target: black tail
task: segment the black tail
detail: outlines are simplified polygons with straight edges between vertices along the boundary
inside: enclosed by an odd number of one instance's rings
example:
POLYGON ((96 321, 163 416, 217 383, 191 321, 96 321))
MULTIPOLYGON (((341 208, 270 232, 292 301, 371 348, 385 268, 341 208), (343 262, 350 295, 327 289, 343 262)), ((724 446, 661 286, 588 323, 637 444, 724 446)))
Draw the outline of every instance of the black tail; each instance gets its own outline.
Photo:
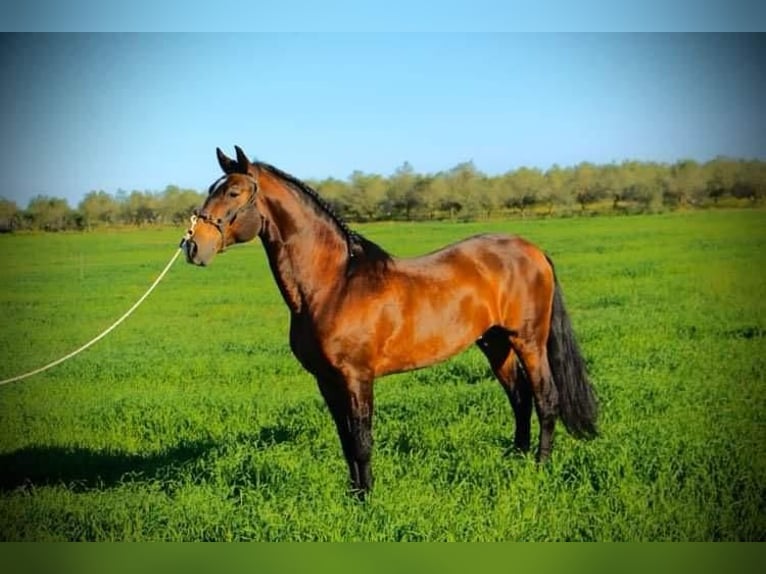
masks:
POLYGON ((554 383, 558 392, 560 417, 567 430, 576 438, 589 439, 597 436, 596 422, 598 408, 595 394, 588 378, 584 361, 574 335, 570 320, 565 308, 561 288, 554 272, 555 287, 553 299, 550 331, 547 342, 547 353, 554 383))

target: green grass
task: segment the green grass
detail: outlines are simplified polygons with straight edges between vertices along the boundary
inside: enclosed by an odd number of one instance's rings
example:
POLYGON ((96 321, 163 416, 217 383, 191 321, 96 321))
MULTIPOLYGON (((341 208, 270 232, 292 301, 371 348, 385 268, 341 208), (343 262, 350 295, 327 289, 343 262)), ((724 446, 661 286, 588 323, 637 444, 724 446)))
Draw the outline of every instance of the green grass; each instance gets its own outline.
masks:
MULTIPOLYGON (((203 270, 178 262, 161 285, 128 321, 88 351, 44 374, 0 388, 0 540, 763 540, 766 536, 766 342, 765 211, 748 211, 459 224, 375 224, 359 229, 397 255, 418 254, 479 231, 514 231, 536 242, 553 257, 601 405, 601 437, 589 443, 572 440, 558 424, 552 463, 539 468, 531 457, 504 457, 511 443, 512 421, 509 405, 478 351, 472 350, 437 367, 379 380, 376 385, 375 492, 365 505, 346 495, 346 470, 331 420, 311 377, 292 358, 287 343, 287 314, 258 243, 231 249, 203 270)), ((142 294, 171 256, 182 230, 0 236, 1 379, 37 367, 73 350, 112 323, 142 294)))

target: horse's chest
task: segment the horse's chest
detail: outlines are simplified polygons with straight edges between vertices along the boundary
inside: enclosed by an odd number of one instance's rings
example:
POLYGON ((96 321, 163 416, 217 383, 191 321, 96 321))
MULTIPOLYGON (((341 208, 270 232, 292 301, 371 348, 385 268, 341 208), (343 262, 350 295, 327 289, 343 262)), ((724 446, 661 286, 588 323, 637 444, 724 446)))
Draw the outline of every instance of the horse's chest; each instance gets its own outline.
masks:
POLYGON ((290 346, 294 355, 304 368, 313 374, 318 375, 326 366, 326 361, 320 347, 319 342, 310 324, 299 316, 296 316, 291 319, 290 330, 290 346))

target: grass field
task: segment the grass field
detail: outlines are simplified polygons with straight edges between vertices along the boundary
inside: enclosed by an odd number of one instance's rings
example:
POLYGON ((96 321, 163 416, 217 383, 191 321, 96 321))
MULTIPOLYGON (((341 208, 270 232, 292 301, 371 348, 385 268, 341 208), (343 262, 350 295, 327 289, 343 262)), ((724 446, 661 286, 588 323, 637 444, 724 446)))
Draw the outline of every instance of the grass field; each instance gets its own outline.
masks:
MULTIPOLYGON (((294 360, 287 345, 287 314, 258 243, 232 249, 203 270, 178 262, 158 289, 128 321, 93 348, 47 373, 0 388, 0 540, 765 540, 766 533, 766 212, 752 210, 465 224, 377 224, 357 228, 397 255, 418 254, 478 231, 512 231, 535 241, 553 257, 601 405, 601 437, 589 443, 572 440, 558 424, 552 463, 539 468, 531 457, 503 456, 512 443, 512 417, 505 396, 476 349, 429 369, 377 381, 374 466, 377 487, 366 504, 345 495, 346 471, 333 425, 312 379, 294 360)), ((170 258, 182 229, 0 236, 0 379, 26 371, 67 353, 103 330, 140 296, 170 258)))

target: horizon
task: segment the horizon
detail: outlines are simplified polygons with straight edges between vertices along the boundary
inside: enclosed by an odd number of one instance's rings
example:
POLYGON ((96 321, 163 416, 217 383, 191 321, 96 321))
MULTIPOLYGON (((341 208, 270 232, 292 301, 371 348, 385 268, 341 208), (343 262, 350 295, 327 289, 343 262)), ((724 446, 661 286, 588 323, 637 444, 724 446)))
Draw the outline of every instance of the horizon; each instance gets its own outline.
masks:
MULTIPOLYGON (((670 169, 674 166, 689 161, 694 161, 702 168, 712 163, 720 160, 738 163, 757 162, 766 164, 766 159, 718 156, 709 160, 699 161, 687 158, 683 158, 673 162, 657 162, 626 159, 619 162, 614 162, 599 164, 588 162, 581 162, 567 166, 554 164, 546 168, 519 166, 513 170, 495 174, 489 174, 477 169, 477 174, 490 179, 501 177, 518 171, 527 169, 536 170, 544 176, 551 170, 557 169, 574 173, 581 164, 588 164, 599 170, 605 167, 614 166, 618 168, 627 163, 637 163, 641 165, 653 165, 661 168, 670 169)), ((171 182, 159 189, 127 189, 119 188, 113 192, 100 189, 91 191, 83 195, 76 203, 71 203, 67 197, 42 194, 30 197, 26 205, 15 204, 19 210, 24 211, 29 207, 29 202, 41 199, 65 200, 70 209, 75 211, 79 209, 79 205, 90 193, 100 193, 104 192, 114 200, 120 202, 128 199, 131 194, 135 193, 152 195, 162 198, 171 187, 180 192, 194 192, 204 196, 208 193, 206 189, 210 184, 197 188, 180 186, 171 182)), ((324 197, 320 188, 314 184, 332 181, 338 181, 345 185, 351 185, 353 173, 341 178, 330 176, 323 178, 309 178, 301 181, 313 188, 324 197)), ((455 166, 434 172, 412 172, 416 177, 433 178, 448 174, 451 169, 470 162, 461 162, 455 166)), ((382 177, 384 181, 388 181, 395 176, 395 169, 391 173, 385 174, 369 172, 360 172, 364 175, 373 175, 382 177)), ((0 201, 13 201, 0 194, 0 201)))

